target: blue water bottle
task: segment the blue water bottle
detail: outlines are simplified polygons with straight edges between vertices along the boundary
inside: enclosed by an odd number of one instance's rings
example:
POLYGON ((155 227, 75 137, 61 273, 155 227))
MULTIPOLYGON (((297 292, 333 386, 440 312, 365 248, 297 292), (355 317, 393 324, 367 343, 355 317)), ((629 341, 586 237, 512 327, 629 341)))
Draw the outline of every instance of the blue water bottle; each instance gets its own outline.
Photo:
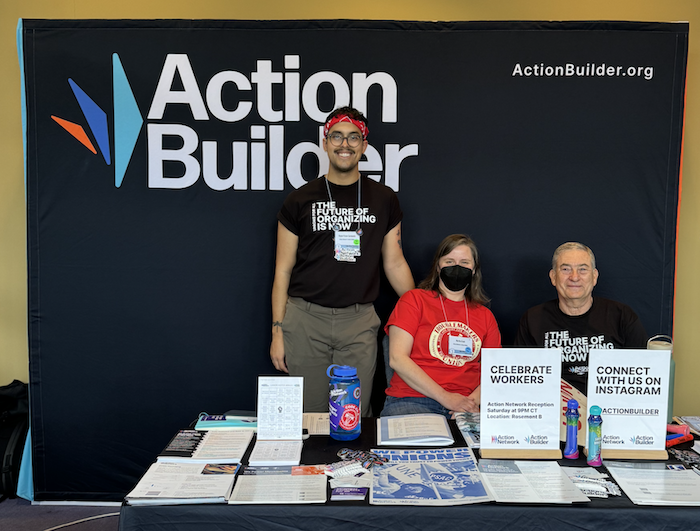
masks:
POLYGON ((579 455, 578 448, 578 433, 579 413, 578 409, 579 405, 575 399, 570 399, 567 404, 566 419, 566 443, 564 451, 564 457, 568 459, 577 459, 579 455))
POLYGON ((329 387, 329 404, 330 436, 335 439, 345 441, 358 438, 361 432, 361 415, 360 400, 361 394, 360 381, 357 375, 357 368, 335 364, 328 367, 327 374, 330 378, 329 387))
POLYGON ((587 464, 596 467, 602 465, 601 449, 602 437, 602 420, 600 416, 601 412, 601 408, 598 406, 592 406, 590 409, 590 415, 588 421, 588 449, 587 464))

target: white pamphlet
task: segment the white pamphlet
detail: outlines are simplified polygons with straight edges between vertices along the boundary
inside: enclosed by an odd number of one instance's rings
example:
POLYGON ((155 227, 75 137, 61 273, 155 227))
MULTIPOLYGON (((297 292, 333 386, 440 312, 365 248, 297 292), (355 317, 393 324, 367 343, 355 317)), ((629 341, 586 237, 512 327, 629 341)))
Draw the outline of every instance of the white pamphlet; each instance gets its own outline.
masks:
POLYGON ((632 502, 639 505, 678 506, 700 506, 700 476, 691 470, 673 470, 667 469, 664 463, 633 463, 606 461, 605 466, 622 489, 632 502))
POLYGON ((203 463, 183 463, 157 462, 152 464, 133 490, 127 494, 125 501, 131 505, 162 505, 212 503, 225 503, 231 491, 239 465, 235 464, 215 465, 203 463))
POLYGON ((555 461, 513 461, 482 459, 479 463, 479 469, 482 479, 488 490, 497 502, 508 503, 561 503, 584 502, 591 501, 574 484, 555 461))
POLYGON ((254 467, 247 467, 239 475, 229 501, 230 504, 263 504, 272 503, 276 504, 293 503, 325 503, 327 499, 327 477, 325 473, 325 465, 306 466, 254 467))

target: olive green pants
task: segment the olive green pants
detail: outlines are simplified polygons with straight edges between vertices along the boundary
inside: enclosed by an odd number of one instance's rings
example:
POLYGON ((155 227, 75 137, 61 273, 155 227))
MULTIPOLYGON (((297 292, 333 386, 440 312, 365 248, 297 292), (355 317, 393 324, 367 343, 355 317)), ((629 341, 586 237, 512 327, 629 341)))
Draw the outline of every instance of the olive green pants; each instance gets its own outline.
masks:
POLYGON ((317 305, 295 297, 290 297, 287 303, 285 316, 282 324, 286 362, 290 376, 304 376, 304 412, 328 412, 329 378, 326 371, 331 364, 346 365, 356 367, 360 382, 362 416, 371 416, 370 401, 377 354, 377 333, 381 322, 372 304, 357 304, 344 308, 330 308, 317 305))

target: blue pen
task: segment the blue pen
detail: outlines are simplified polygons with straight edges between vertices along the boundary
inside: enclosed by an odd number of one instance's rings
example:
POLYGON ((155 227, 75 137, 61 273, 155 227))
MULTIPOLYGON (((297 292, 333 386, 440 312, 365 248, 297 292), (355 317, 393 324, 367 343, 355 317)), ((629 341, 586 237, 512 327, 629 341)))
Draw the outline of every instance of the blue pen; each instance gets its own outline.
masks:
POLYGON ((683 434, 671 434, 666 436, 666 440, 672 440, 683 436, 683 434))

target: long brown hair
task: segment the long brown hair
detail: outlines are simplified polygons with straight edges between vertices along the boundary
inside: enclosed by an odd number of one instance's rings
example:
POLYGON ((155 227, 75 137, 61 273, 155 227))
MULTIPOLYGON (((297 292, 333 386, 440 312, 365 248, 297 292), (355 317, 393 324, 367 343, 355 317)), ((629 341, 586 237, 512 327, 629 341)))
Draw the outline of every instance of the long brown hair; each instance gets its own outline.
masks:
POLYGON ((480 262, 478 250, 474 242, 470 237, 463 234, 455 234, 445 237, 437 249, 432 263, 430 273, 418 286, 417 288, 436 292, 436 295, 440 293, 439 283, 440 279, 438 267, 440 258, 450 253, 457 247, 464 244, 470 248, 474 259, 474 264, 471 282, 465 293, 465 297, 468 302, 485 305, 489 303, 490 301, 482 287, 482 278, 480 262))

